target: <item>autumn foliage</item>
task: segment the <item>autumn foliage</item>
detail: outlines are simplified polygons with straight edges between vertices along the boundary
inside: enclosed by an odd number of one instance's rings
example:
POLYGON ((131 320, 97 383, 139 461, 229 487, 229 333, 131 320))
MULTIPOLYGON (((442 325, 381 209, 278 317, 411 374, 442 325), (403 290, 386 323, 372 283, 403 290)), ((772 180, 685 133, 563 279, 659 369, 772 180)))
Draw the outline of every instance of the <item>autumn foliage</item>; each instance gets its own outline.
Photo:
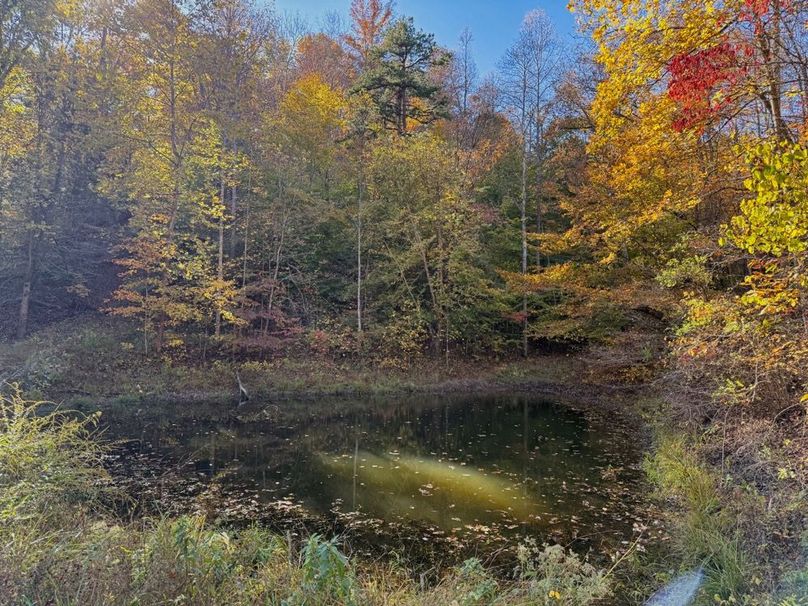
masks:
POLYGON ((670 80, 668 87, 668 93, 679 109, 680 115, 672 124, 673 129, 680 131, 694 127, 703 128, 708 120, 733 104, 734 87, 737 86, 744 74, 744 69, 738 49, 728 42, 723 42, 710 48, 675 57, 669 64, 670 80))

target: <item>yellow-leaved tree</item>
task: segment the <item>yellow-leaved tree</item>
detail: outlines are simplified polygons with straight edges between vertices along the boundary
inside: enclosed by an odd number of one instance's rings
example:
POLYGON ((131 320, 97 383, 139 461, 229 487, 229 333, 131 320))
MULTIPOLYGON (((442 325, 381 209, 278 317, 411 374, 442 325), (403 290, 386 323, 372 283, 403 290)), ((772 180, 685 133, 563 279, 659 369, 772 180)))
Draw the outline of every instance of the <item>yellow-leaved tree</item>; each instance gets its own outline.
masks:
POLYGON ((129 237, 119 245, 117 263, 123 268, 121 285, 113 294, 112 314, 138 318, 143 326, 144 349, 160 351, 166 344, 181 345, 181 338, 166 331, 189 322, 214 322, 217 335, 222 320, 236 321, 233 311, 236 289, 232 281, 225 279, 222 269, 222 239, 227 210, 223 195, 239 162, 238 153, 224 147, 221 131, 205 112, 193 60, 196 44, 188 18, 174 0, 142 0, 131 7, 131 50, 126 68, 129 77, 128 102, 131 109, 119 125, 121 145, 102 185, 104 191, 123 195, 129 214, 129 237), (209 235, 218 228, 218 256, 209 235))

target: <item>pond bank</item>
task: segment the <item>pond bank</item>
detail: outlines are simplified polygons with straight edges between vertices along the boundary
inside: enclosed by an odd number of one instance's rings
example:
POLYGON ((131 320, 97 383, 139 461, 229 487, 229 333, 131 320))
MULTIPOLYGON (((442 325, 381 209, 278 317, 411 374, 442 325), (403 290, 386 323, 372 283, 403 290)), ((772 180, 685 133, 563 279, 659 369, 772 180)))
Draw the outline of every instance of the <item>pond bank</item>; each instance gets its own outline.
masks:
POLYGON ((578 400, 606 394, 636 394, 644 389, 642 385, 606 384, 599 382, 583 357, 548 355, 525 360, 458 362, 445 366, 426 360, 406 368, 385 368, 362 362, 336 363, 331 361, 286 359, 269 362, 218 362, 208 366, 147 365, 109 376, 108 382, 85 381, 82 385, 73 385, 71 380, 59 380, 49 392, 58 396, 57 400, 71 403, 131 403, 153 400, 194 403, 214 400, 238 402, 239 398, 239 377, 250 398, 266 401, 313 400, 329 397, 349 397, 464 394, 510 391, 533 391, 578 400))
POLYGON ((220 358, 199 361, 181 356, 147 357, 131 350, 131 325, 109 318, 94 316, 76 323, 55 325, 19 343, 0 343, 0 382, 18 382, 28 395, 71 405, 80 403, 100 405, 160 400, 194 403, 208 400, 239 401, 238 376, 252 398, 267 400, 303 400, 334 396, 348 396, 473 393, 513 390, 568 394, 578 399, 592 394, 632 392, 653 376, 653 361, 636 346, 618 354, 605 348, 564 353, 534 353, 527 359, 516 356, 465 357, 459 352, 449 358, 413 357, 408 362, 359 356, 336 357, 310 354, 262 360, 220 358))

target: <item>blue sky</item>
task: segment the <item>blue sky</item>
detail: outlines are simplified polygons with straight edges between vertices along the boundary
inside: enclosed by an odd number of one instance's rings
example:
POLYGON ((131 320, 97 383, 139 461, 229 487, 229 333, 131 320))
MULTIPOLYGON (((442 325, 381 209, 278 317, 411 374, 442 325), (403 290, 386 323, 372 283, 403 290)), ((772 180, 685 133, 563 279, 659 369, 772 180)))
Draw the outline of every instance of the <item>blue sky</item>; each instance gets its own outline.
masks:
MULTIPOLYGON (((481 75, 491 71, 513 39, 525 14, 531 10, 541 8, 550 16, 560 35, 572 41, 574 29, 574 17, 566 10, 567 0, 396 0, 397 13, 414 17, 417 26, 426 31, 435 34, 438 42, 446 47, 454 48, 461 31, 467 26, 471 29, 474 37, 474 54, 481 75)), ((337 11, 348 20, 350 0, 274 0, 275 5, 280 12, 299 12, 313 24, 317 24, 321 16, 329 11, 337 11)))

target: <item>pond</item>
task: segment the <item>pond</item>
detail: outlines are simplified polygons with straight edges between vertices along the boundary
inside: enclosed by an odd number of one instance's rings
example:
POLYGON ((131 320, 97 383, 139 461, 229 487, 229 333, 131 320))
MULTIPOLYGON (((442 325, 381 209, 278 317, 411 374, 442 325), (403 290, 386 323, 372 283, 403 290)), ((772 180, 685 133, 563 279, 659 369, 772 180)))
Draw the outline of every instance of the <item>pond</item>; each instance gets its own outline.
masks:
POLYGON ((383 551, 433 561, 506 551, 526 540, 560 542, 600 553, 627 543, 649 522, 643 505, 642 440, 633 424, 612 409, 571 404, 528 394, 484 395, 255 403, 237 407, 231 404, 163 404, 106 413, 107 437, 123 441, 110 465, 116 475, 126 479, 144 502, 153 502, 160 511, 204 511, 210 516, 233 524, 258 519, 286 532, 339 534, 357 550, 373 554, 383 551))

